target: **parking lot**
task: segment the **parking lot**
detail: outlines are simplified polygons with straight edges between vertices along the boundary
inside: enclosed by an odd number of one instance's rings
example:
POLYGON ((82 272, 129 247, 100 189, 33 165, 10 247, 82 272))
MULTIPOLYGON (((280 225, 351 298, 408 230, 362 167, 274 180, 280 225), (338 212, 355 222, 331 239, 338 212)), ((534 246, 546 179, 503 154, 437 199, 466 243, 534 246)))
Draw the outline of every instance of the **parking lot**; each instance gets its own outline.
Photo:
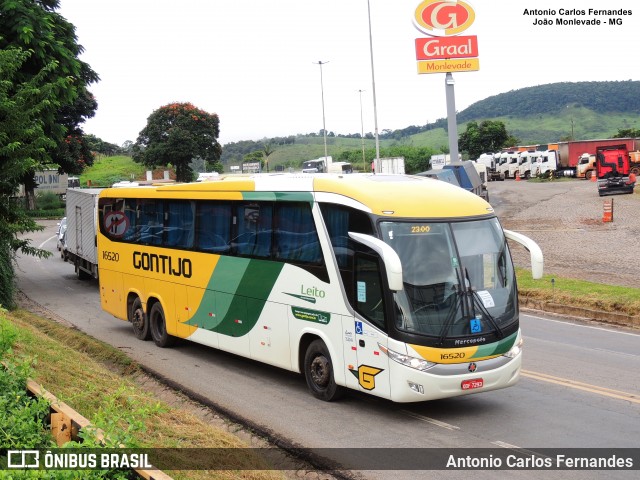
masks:
MULTIPOLYGON (((505 228, 520 232, 535 240, 542 247, 545 263, 545 273, 607 284, 640 288, 640 188, 633 194, 599 197, 595 182, 578 179, 564 179, 559 181, 543 182, 506 180, 489 183, 490 201, 505 228), (612 199, 614 203, 613 222, 603 223, 603 202, 612 199)), ((523 248, 512 243, 510 246, 517 266, 530 267, 528 254, 523 248)))

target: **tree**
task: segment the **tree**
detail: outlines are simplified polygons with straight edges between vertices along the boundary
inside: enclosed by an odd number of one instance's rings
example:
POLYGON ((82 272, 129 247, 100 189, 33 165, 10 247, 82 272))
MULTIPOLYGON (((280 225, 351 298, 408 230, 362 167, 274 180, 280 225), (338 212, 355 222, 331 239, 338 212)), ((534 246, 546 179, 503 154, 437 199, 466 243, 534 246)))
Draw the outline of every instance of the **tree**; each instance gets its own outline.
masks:
POLYGON ((81 124, 96 113, 97 103, 87 88, 91 84, 98 81, 99 77, 89 66, 77 58, 84 50, 77 42, 75 27, 55 11, 59 6, 59 0, 0 0, 0 50, 15 48, 32 52, 21 64, 14 77, 15 84, 26 84, 35 76, 40 75, 52 88, 55 101, 42 106, 39 117, 40 124, 45 134, 53 143, 45 146, 46 155, 38 160, 22 177, 28 197, 32 197, 35 186, 33 176, 35 170, 56 165, 63 173, 80 174, 85 166, 93 163, 93 158, 84 138, 81 124))
POLYGON ((264 162, 266 166, 266 171, 269 172, 269 156, 274 153, 275 150, 269 141, 263 145, 262 153, 263 151, 264 157, 264 162))
POLYGON ((217 170, 221 167, 217 164, 222 153, 222 149, 217 139, 219 135, 219 120, 217 114, 210 114, 196 107, 190 103, 173 103, 161 107, 153 112, 148 118, 146 127, 141 131, 133 148, 133 157, 135 161, 150 167, 173 165, 176 169, 176 175, 177 181, 188 182, 193 180, 193 172, 190 166, 192 159, 199 156, 209 164, 208 170, 217 170))
POLYGON ((640 129, 628 128, 624 128, 626 129, 618 129, 618 132, 611 137, 613 138, 640 138, 640 129))
POLYGON ((471 159, 476 159, 483 153, 497 151, 504 147, 511 137, 507 131, 504 123, 500 121, 485 120, 479 124, 473 120, 467 123, 466 131, 460 134, 458 142, 461 151, 466 151, 471 159))
POLYGON ((56 67, 55 62, 51 62, 48 66, 25 82, 18 81, 19 72, 23 65, 34 54, 14 47, 0 50, 0 130, 0 305, 9 308, 14 306, 13 295, 15 287, 14 261, 16 252, 42 257, 49 256, 48 252, 31 246, 29 240, 18 236, 23 233, 36 231, 41 229, 22 209, 16 208, 10 198, 15 192, 23 177, 37 165, 48 160, 48 151, 56 145, 45 133, 42 117, 52 105, 57 104, 56 91, 66 79, 58 78, 54 84, 45 80, 56 67))

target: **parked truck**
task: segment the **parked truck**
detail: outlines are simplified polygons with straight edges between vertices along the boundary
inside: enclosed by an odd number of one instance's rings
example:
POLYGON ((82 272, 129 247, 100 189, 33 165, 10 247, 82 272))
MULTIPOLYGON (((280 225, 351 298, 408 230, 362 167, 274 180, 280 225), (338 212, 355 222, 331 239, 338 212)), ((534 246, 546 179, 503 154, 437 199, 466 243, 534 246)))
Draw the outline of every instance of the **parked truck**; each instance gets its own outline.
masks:
POLYGON ((81 280, 92 277, 98 278, 97 245, 97 220, 98 196, 102 188, 84 189, 72 188, 67 190, 66 197, 66 207, 67 229, 65 235, 65 250, 62 257, 75 266, 75 272, 81 280))
POLYGON ((596 154, 583 153, 580 157, 576 169, 576 178, 584 178, 590 180, 593 175, 596 175, 595 169, 596 169, 596 154))
POLYGON ((505 179, 510 177, 510 170, 513 171, 511 166, 513 165, 517 168, 518 161, 520 152, 511 150, 501 153, 499 162, 498 167, 498 171, 505 179))
POLYGON ((328 156, 326 157, 320 157, 320 158, 303 162, 302 171, 304 173, 324 173, 328 172, 328 168, 332 162, 332 156, 328 156))
MULTIPOLYGON (((563 175, 564 170, 561 168, 558 153, 558 151, 554 149, 550 149, 542 152, 539 158, 538 175, 552 175, 563 175)), ((568 177, 572 175, 567 174, 568 177)))
POLYGON ((385 158, 379 158, 374 160, 372 166, 374 173, 379 174, 405 174, 405 161, 404 157, 387 157, 385 158))
POLYGON ((520 178, 528 179, 531 177, 537 176, 539 168, 538 158, 542 155, 542 152, 535 150, 537 151, 531 151, 521 152, 518 168, 520 178))
MULTIPOLYGON (((598 139, 575 141, 559 142, 557 145, 557 164, 555 169, 557 173, 562 176, 577 176, 577 167, 583 154, 596 155, 596 147, 616 146, 624 144, 628 152, 640 149, 640 139, 632 138, 618 138, 616 139, 598 139)), ((629 166, 636 175, 640 173, 640 163, 633 163, 629 166)))
POLYGON ((600 196, 625 193, 633 193, 636 180, 636 175, 630 171, 630 158, 626 144, 602 146, 596 147, 596 167, 598 192, 600 196))
POLYGON ((497 168, 500 158, 500 153, 483 153, 476 161, 477 164, 482 164, 486 166, 487 176, 488 181, 500 180, 504 180, 504 176, 501 175, 497 168))

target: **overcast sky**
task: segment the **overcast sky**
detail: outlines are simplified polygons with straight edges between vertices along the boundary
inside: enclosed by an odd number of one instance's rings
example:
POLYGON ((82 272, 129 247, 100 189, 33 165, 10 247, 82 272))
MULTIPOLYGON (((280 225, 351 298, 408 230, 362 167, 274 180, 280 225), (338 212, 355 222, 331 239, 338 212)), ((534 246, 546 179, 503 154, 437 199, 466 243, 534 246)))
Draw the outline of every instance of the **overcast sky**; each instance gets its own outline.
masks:
MULTIPOLYGON (((79 43, 86 49, 82 57, 99 75, 102 81, 90 87, 99 104, 95 117, 85 122, 85 132, 119 145, 128 140, 135 141, 152 111, 171 102, 189 102, 220 117, 220 143, 317 132, 323 127, 319 60, 326 63, 322 67, 326 129, 339 134, 361 132, 360 101, 362 97, 364 132, 374 132, 373 96, 367 0, 62 0, 58 12, 75 25, 79 43)), ((469 0, 477 18, 471 27, 461 34, 478 36, 480 71, 454 73, 456 109, 460 111, 479 100, 511 90, 556 82, 639 80, 640 7, 632 0, 591 1, 569 0, 469 0), (632 14, 611 16, 622 19, 622 25, 608 25, 609 16, 589 15, 588 8, 624 10, 632 14), (555 19, 600 19, 602 25, 556 26, 555 19), (524 9, 555 10, 552 15, 526 15, 524 9), (561 9, 585 10, 585 15, 561 15, 561 9), (535 18, 552 20, 553 25, 534 25, 535 18)), ((425 124, 446 117, 445 74, 418 74, 414 39, 427 36, 414 27, 412 18, 421 0, 370 0, 375 80, 379 131, 425 124)))

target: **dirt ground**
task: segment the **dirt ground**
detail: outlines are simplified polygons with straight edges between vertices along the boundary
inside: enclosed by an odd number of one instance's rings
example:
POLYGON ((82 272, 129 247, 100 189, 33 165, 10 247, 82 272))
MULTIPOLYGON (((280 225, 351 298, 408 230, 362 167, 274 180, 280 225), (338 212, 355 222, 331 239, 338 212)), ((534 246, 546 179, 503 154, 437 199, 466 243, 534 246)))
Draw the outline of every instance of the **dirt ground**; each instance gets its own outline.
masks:
MULTIPOLYGON (((539 183, 528 181, 507 180, 488 183, 490 202, 496 211, 504 228, 523 233, 537 242, 543 251, 545 274, 582 279, 599 283, 640 288, 640 187, 636 187, 636 193, 600 197, 597 192, 596 183, 580 179, 565 179, 557 181, 539 183), (604 201, 613 200, 613 222, 603 222, 604 201)), ((516 266, 530 268, 528 251, 511 241, 510 246, 516 266)))

